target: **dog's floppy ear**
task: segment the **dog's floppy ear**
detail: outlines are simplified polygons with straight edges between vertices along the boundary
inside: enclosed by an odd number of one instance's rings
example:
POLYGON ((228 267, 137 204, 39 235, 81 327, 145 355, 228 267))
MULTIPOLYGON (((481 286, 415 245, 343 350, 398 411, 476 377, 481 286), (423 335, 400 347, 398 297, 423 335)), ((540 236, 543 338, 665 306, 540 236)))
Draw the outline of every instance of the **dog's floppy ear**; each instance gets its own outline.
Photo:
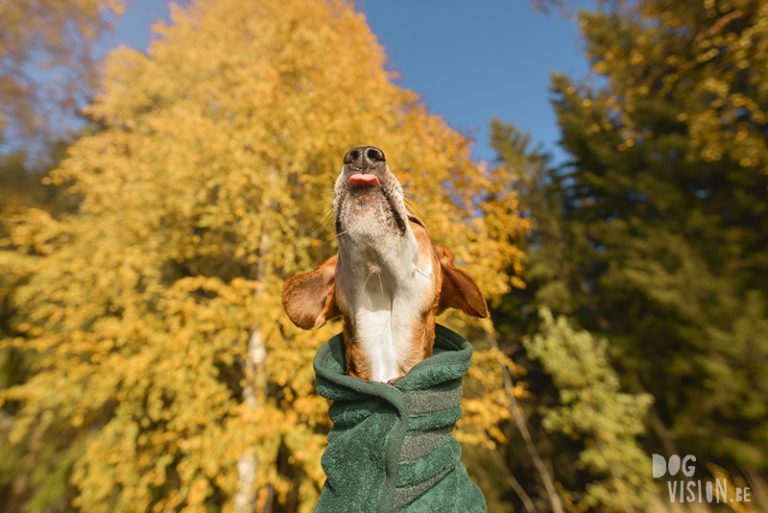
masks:
POLYGON ((434 247, 440 263, 443 277, 439 303, 438 314, 447 308, 455 308, 475 317, 486 318, 489 314, 485 299, 479 288, 472 278, 454 265, 454 255, 447 249, 440 247, 434 247))
POLYGON ((288 316, 295 325, 304 329, 312 329, 321 327, 329 319, 340 314, 335 299, 335 272, 337 256, 330 258, 315 270, 299 274, 288 280, 284 285, 281 297, 283 307, 288 316))

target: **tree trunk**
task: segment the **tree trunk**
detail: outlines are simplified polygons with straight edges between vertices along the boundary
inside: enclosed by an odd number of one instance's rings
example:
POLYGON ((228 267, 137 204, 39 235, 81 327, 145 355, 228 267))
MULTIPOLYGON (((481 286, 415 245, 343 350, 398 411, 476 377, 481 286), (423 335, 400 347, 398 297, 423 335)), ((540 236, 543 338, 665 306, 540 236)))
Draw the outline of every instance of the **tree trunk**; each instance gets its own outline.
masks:
MULTIPOLYGON (((262 367, 267 355, 265 346, 257 325, 252 330, 249 340, 248 349, 245 360, 245 385, 243 391, 243 401, 250 410, 254 411, 259 408, 257 393, 257 387, 262 367)), ((256 509, 256 479, 259 463, 255 446, 247 448, 238 461, 239 488, 235 498, 235 513, 253 513, 256 509)))
MULTIPOLYGON (((259 467, 258 457, 255 445, 247 448, 239 458, 238 463, 239 484, 237 493, 235 497, 235 513, 269 513, 271 509, 272 492, 271 488, 267 489, 262 504, 257 503, 258 491, 256 483, 259 467)), ((266 385, 266 378, 263 367, 267 356, 267 350, 260 331, 261 324, 257 321, 252 327, 244 364, 245 383, 243 391, 243 401, 248 409, 255 412, 259 409, 259 389, 264 390, 266 385)), ((258 297, 265 274, 264 257, 270 246, 271 238, 265 230, 261 232, 259 244, 259 262, 257 266, 255 279, 258 285, 254 293, 258 297)), ((270 204, 269 195, 262 191, 262 198, 260 202, 260 212, 276 211, 276 205, 270 204)), ((276 169, 270 169, 267 176, 269 184, 273 184, 276 176, 276 169)))
MULTIPOLYGON (((523 411, 514 395, 512 379, 506 366, 500 363, 504 380, 505 394, 509 403, 511 413, 516 426, 522 437, 527 451, 543 485, 546 494, 553 512, 556 513, 564 513, 562 503, 555 486, 552 476, 540 455, 534 443, 526 422, 523 411)), ((494 349, 500 350, 497 341, 493 335, 491 341, 494 349)))

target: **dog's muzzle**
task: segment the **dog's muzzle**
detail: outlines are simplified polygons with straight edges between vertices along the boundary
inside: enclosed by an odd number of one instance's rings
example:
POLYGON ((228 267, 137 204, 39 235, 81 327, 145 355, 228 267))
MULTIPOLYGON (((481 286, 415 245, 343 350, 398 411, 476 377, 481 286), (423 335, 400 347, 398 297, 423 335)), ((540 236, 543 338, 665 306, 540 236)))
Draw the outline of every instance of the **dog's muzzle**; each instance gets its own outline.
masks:
POLYGON ((391 213, 392 218, 402 236, 406 233, 406 221, 407 213, 402 205, 398 204, 403 202, 395 198, 402 195, 402 189, 389 168, 383 151, 373 146, 361 146, 350 149, 344 156, 344 165, 339 179, 341 187, 336 193, 342 197, 337 198, 336 229, 337 233, 341 233, 343 229, 340 217, 340 208, 344 203, 347 195, 369 195, 373 200, 379 193, 385 201, 391 213))

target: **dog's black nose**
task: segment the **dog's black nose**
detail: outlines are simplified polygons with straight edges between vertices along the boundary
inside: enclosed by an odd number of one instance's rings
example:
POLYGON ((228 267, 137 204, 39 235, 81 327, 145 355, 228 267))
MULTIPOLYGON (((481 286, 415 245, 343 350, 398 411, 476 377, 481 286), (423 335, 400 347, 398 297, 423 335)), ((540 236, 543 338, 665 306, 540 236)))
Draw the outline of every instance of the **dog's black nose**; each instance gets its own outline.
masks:
POLYGON ((366 168, 371 167, 380 162, 385 162, 385 156, 382 150, 372 146, 361 146, 349 150, 344 157, 344 164, 362 168, 366 168))

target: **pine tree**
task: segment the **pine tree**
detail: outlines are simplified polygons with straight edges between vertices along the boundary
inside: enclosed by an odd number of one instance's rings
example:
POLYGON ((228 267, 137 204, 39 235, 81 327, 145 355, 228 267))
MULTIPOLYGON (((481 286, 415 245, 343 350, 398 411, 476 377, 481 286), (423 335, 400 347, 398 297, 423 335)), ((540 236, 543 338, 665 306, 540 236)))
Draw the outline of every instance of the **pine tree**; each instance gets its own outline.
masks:
MULTIPOLYGON (((87 112, 104 129, 78 140, 49 180, 55 184, 68 183, 81 200, 77 213, 56 217, 35 208, 9 221, 0 266, 19 280, 10 297, 14 311, 3 347, 37 355, 33 376, 0 394, 12 422, 8 441, 27 447, 38 472, 65 476, 72 488, 46 491, 80 511, 311 511, 324 478, 320 465, 327 427, 326 403, 314 393, 311 360, 317 346, 340 328, 332 324, 316 332, 298 332, 283 314, 278 294, 285 278, 316 265, 335 252, 333 226, 327 220, 341 157, 349 147, 364 143, 382 147, 436 243, 450 248, 492 299, 520 282, 502 271, 520 266, 521 252, 513 243, 529 226, 517 213, 515 196, 506 169, 480 167, 469 159, 469 141, 427 112, 414 94, 393 85, 384 54, 361 15, 345 2, 316 0, 282 1, 202 0, 185 9, 173 8, 171 25, 162 27, 148 54, 122 48, 110 56, 101 91, 87 112), (51 440, 45 451, 36 450, 34 440, 51 440)), ((466 444, 493 445, 495 425, 507 415, 498 354, 477 351, 460 439, 466 444)))
POLYGON ((768 189, 765 58, 768 41, 768 4, 754 1, 650 2, 607 2, 601 10, 579 15, 593 72, 605 79, 579 84, 560 74, 553 78, 554 103, 562 133, 562 145, 571 158, 563 166, 540 173, 531 205, 538 226, 530 266, 546 270, 529 280, 530 293, 558 313, 567 313, 578 325, 611 341, 609 351, 626 388, 655 396, 649 419, 654 434, 647 448, 668 453, 693 453, 703 460, 765 471, 768 445, 768 340, 759 326, 765 325, 768 282, 768 189), (554 200, 557 207, 549 211, 542 207, 554 200), (756 327, 748 336, 746 325, 756 327))
MULTIPOLYGON (((575 329, 564 315, 553 318, 550 308, 566 314, 574 312, 576 298, 572 292, 582 286, 576 270, 581 260, 573 253, 584 250, 568 229, 563 202, 563 177, 554 172, 549 157, 538 148, 531 148, 530 137, 513 125, 492 120, 491 139, 500 163, 517 171, 516 189, 520 192, 523 211, 532 219, 533 225, 526 245, 525 288, 508 294, 493 313, 502 347, 525 373, 525 394, 521 401, 534 449, 547 464, 563 509, 567 511, 641 511, 649 508, 651 485, 646 469, 647 462, 637 440, 644 434, 644 420, 650 401, 648 394, 631 394, 622 389, 613 362, 608 354, 608 343, 583 330, 575 329)), ((511 436, 511 443, 502 449, 506 466, 503 471, 516 478, 527 496, 514 489, 524 510, 555 510, 531 455, 532 449, 511 436)))

